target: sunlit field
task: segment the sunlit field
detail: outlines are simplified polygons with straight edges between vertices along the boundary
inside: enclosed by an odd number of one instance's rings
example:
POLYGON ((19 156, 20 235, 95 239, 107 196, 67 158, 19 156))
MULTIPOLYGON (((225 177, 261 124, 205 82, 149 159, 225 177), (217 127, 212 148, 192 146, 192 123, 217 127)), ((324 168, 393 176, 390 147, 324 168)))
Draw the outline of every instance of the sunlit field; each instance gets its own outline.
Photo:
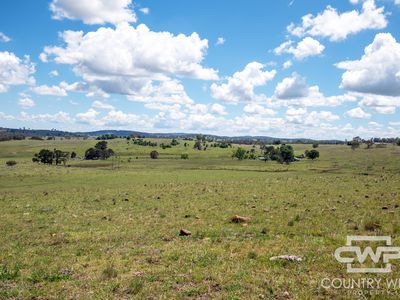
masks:
MULTIPOLYGON (((314 161, 305 159, 288 165, 270 161, 231 159, 233 149, 210 148, 205 151, 194 151, 192 142, 180 140, 178 146, 168 149, 155 148, 160 154, 158 159, 150 159, 149 154, 154 148, 129 144, 125 139, 109 140, 109 146, 119 155, 104 161, 69 160, 66 166, 46 166, 31 162, 33 154, 43 148, 77 152, 81 158, 86 149, 95 145, 96 141, 71 139, 50 141, 9 141, 0 143, 0 298, 33 299, 181 299, 194 298, 211 299, 339 299, 347 297, 344 290, 321 288, 321 279, 335 277, 350 278, 345 266, 336 261, 333 255, 335 249, 345 244, 347 235, 390 235, 395 245, 400 245, 400 147, 391 145, 366 149, 364 144, 356 151, 345 145, 319 145, 320 158, 314 161), (269 259, 279 255, 293 255, 303 258, 300 262, 269 259), (250 219, 244 223, 232 223, 231 218, 237 214, 250 219), (191 236, 179 236, 181 228, 190 231, 191 236), (18 163, 12 167, 5 166, 8 159, 18 163), (181 160, 182 153, 188 153, 189 159, 181 160)), ((393 272, 384 276, 392 278, 400 277, 400 263, 393 260, 393 272)), ((295 154, 301 154, 312 146, 294 144, 295 154)), ((363 274, 351 274, 352 279, 363 274)))

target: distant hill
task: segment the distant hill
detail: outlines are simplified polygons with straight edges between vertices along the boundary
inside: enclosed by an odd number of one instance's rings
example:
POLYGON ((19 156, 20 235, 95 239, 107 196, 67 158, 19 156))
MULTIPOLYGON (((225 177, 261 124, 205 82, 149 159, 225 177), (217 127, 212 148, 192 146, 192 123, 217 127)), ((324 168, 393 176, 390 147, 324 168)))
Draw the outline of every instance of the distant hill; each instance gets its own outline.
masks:
MULTIPOLYGON (((49 130, 43 129, 28 129, 24 128, 20 129, 4 128, 0 128, 0 135, 23 135, 27 137, 37 136, 38 137, 95 137, 107 134, 111 134, 122 137, 134 136, 138 136, 146 138, 180 138, 195 139, 198 134, 194 133, 152 133, 135 131, 125 130, 103 130, 84 132, 75 132, 61 131, 53 129, 49 130)), ((271 143, 278 140, 284 143, 310 143, 317 142, 317 140, 303 138, 283 138, 267 136, 237 136, 233 137, 229 136, 223 136, 204 134, 204 136, 210 139, 219 140, 248 143, 255 141, 261 141, 267 143, 271 143)), ((318 140, 319 143, 331 144, 344 143, 340 140, 318 140)))

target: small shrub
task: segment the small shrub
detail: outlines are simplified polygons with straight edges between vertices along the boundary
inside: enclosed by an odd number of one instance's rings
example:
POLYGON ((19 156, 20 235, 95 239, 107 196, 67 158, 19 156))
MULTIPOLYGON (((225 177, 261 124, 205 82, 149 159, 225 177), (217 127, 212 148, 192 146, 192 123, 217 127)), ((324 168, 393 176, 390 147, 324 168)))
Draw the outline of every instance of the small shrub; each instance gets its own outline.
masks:
POLYGON ((235 158, 239 159, 237 160, 242 160, 247 158, 246 150, 243 148, 239 147, 234 151, 233 152, 232 157, 235 158))
POLYGON ((185 159, 185 160, 189 158, 189 155, 187 154, 181 154, 181 159, 185 159))
POLYGON ((152 152, 151 150, 150 157, 152 159, 158 159, 159 155, 159 153, 157 151, 153 150, 152 152))
POLYGON ((14 166, 18 163, 14 160, 10 160, 6 162, 6 165, 12 167, 10 166, 14 166))
POLYGON ((309 159, 313 160, 319 157, 320 153, 319 155, 319 151, 312 149, 314 150, 307 151, 306 153, 306 157, 309 159))

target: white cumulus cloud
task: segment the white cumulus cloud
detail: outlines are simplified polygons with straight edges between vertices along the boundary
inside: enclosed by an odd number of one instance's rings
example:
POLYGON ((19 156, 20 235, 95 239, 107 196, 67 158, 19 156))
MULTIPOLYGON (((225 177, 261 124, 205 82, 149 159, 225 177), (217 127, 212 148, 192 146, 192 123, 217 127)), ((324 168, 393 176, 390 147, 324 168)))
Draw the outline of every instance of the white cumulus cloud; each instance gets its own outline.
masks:
POLYGON ((386 27, 388 23, 384 11, 384 7, 377 8, 375 4, 374 0, 367 0, 363 2, 361 11, 354 10, 341 13, 338 13, 336 9, 330 6, 326 7, 324 11, 315 16, 308 14, 302 17, 302 24, 299 26, 294 25, 293 23, 289 25, 287 29, 293 35, 300 37, 306 35, 326 37, 333 41, 338 41, 346 39, 348 35, 357 33, 363 30, 370 29, 382 29, 386 27))
POLYGON ((68 19, 77 20, 81 20, 86 24, 102 24, 106 23, 117 24, 124 22, 136 22, 136 14, 129 8, 132 4, 132 0, 57 0, 53 0, 50 4, 50 9, 53 13, 52 17, 57 20, 68 19))
POLYGON ((307 85, 305 78, 302 77, 295 73, 290 77, 285 78, 280 82, 278 83, 275 90, 275 94, 277 98, 282 99, 288 99, 305 97, 309 95, 309 88, 307 85))
POLYGON ((379 95, 396 96, 400 96, 400 45, 390 33, 381 33, 376 35, 373 42, 365 48, 363 56, 359 60, 347 61, 343 61, 336 64, 337 67, 346 70, 342 76, 341 86, 348 90, 379 95))
POLYGON ((146 26, 142 24, 135 28, 126 23, 118 25, 115 29, 101 27, 96 31, 85 34, 80 31, 66 31, 60 34, 66 45, 62 47, 54 46, 45 48, 41 56, 42 61, 53 60, 57 63, 71 65, 76 75, 81 76, 84 81, 106 93, 116 93, 129 95, 130 99, 139 98, 144 95, 160 93, 154 90, 173 86, 177 86, 175 77, 186 77, 207 80, 213 80, 218 79, 217 71, 211 68, 206 68, 201 65, 208 47, 208 40, 200 38, 196 32, 188 36, 183 34, 175 35, 168 32, 153 32, 146 26))
POLYGON ((51 77, 55 77, 59 76, 59 74, 57 70, 53 70, 49 72, 49 76, 51 77))
POLYGON ((277 84, 272 100, 271 104, 278 106, 291 106, 295 105, 308 107, 309 106, 338 106, 346 102, 356 101, 358 99, 357 95, 349 93, 335 96, 326 96, 319 90, 319 86, 316 85, 312 86, 308 86, 304 77, 301 76, 293 72, 292 76, 284 78, 282 81, 277 84))
POLYGON ((228 113, 225 110, 225 106, 224 106, 220 104, 216 103, 211 106, 211 111, 214 113, 221 115, 225 115, 228 113))
POLYGON ((298 42, 296 46, 292 46, 293 42, 291 41, 287 41, 281 44, 281 45, 274 49, 274 54, 279 55, 286 53, 292 54, 297 60, 301 60, 307 57, 311 56, 320 55, 324 51, 325 47, 318 41, 310 37, 306 37, 299 42, 298 42))
POLYGON ((21 107, 26 109, 35 106, 35 102, 32 99, 28 98, 23 98, 18 100, 18 105, 22 106, 21 107))
POLYGON ((371 114, 368 113, 363 110, 362 108, 358 107, 353 109, 352 109, 346 112, 346 115, 351 118, 360 119, 367 119, 371 117, 371 114))
POLYGON ((243 109, 244 112, 248 114, 252 114, 266 116, 272 116, 276 115, 276 112, 269 108, 267 108, 262 105, 258 103, 248 103, 243 109))
POLYGON ((282 66, 284 68, 282 69, 287 69, 291 67, 293 64, 291 60, 288 60, 284 62, 282 66))
POLYGON ((35 67, 30 61, 29 57, 25 56, 22 60, 13 53, 5 51, 6 52, 0 52, 0 92, 6 92, 9 86, 14 85, 32 85, 35 83, 35 79, 31 76, 35 71, 35 67))
POLYGON ((100 101, 97 100, 92 103, 92 108, 97 109, 95 108, 100 109, 115 110, 114 106, 110 104, 100 101))
POLYGON ((263 95, 259 95, 255 94, 254 89, 256 87, 265 85, 269 81, 276 75, 276 70, 267 71, 263 71, 264 65, 258 62, 251 62, 241 71, 236 72, 232 76, 227 78, 227 82, 220 84, 213 83, 210 88, 212 96, 217 99, 232 103, 256 101, 261 98, 266 97, 263 95))
POLYGON ((33 87, 32 90, 35 93, 39 95, 45 95, 58 96, 63 97, 68 96, 67 92, 62 88, 58 86, 52 85, 54 86, 40 85, 42 86, 33 87))

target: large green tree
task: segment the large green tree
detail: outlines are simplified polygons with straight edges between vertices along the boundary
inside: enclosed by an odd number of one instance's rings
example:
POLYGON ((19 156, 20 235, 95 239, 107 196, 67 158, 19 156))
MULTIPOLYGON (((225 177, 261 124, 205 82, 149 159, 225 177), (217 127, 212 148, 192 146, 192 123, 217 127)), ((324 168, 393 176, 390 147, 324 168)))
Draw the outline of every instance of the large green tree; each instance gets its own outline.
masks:
POLYGON ((279 149, 279 154, 280 160, 278 160, 282 163, 284 163, 288 164, 293 161, 294 157, 294 150, 292 146, 290 145, 282 145, 279 149))

